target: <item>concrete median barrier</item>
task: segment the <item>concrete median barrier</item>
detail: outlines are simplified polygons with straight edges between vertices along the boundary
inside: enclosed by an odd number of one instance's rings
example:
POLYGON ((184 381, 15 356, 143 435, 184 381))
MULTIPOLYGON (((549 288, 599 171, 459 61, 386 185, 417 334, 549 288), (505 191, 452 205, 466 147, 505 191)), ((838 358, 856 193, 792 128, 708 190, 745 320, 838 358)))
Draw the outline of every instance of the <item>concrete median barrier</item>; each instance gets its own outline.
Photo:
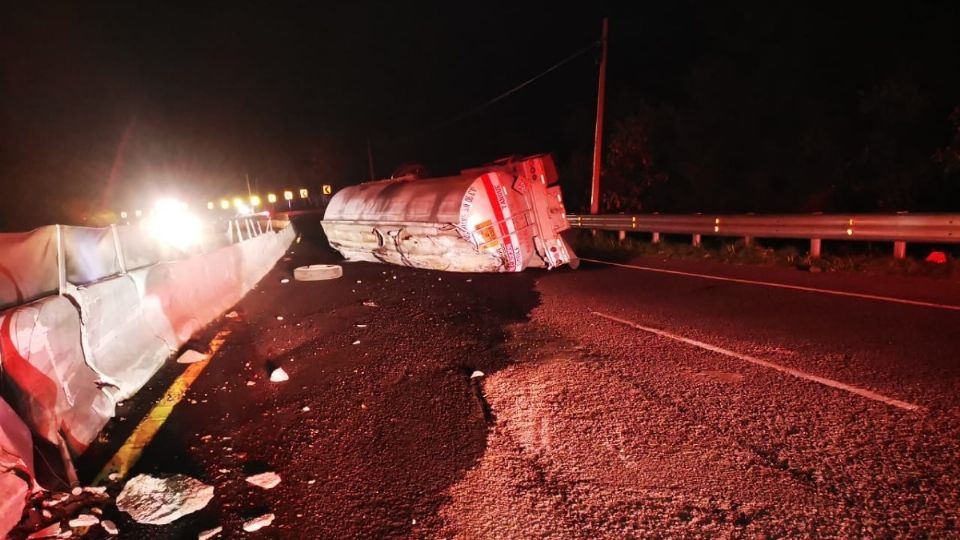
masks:
POLYGON ((20 416, 36 434, 57 446, 61 434, 73 452, 80 453, 94 440, 101 429, 114 414, 114 403, 99 385, 100 377, 86 363, 82 346, 80 317, 76 308, 65 298, 56 295, 0 313, 0 357, 3 363, 4 377, 4 393, 20 416))
MULTIPOLYGON (((54 444, 68 447, 75 455, 84 451, 114 414, 116 403, 135 394, 191 336, 241 299, 275 264, 295 238, 294 228, 288 227, 186 259, 156 264, 80 287, 68 286, 63 296, 50 296, 0 312, 0 356, 4 399, 0 401, 0 536, 7 533, 19 520, 25 498, 34 487, 30 430, 54 444)), ((11 299, 20 301, 53 286, 48 279, 16 293, 11 299)), ((40 242, 37 238, 24 236, 16 242, 40 242)), ((20 272, 11 283, 27 283, 17 276, 28 275, 20 272)))
POLYGON ((7 534, 19 521, 29 495, 33 490, 33 450, 30 431, 10 405, 0 398, 0 533, 7 534))
POLYGON ((46 226, 24 233, 0 233, 0 309, 29 302, 57 291, 59 286, 57 258, 57 226, 46 226))

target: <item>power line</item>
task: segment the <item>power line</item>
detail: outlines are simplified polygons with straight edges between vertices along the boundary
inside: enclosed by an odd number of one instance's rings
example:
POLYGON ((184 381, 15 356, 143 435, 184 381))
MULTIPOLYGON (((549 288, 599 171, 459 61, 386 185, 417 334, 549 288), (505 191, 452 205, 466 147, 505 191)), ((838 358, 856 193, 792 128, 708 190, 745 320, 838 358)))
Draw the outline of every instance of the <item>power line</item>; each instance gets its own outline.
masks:
POLYGON ((481 104, 471 109, 445 121, 436 124, 418 133, 397 138, 391 142, 403 141, 418 137, 440 130, 480 112, 486 108, 506 98, 561 67, 596 47, 600 42, 593 42, 588 45, 580 49, 556 63, 540 73, 512 88, 481 104))

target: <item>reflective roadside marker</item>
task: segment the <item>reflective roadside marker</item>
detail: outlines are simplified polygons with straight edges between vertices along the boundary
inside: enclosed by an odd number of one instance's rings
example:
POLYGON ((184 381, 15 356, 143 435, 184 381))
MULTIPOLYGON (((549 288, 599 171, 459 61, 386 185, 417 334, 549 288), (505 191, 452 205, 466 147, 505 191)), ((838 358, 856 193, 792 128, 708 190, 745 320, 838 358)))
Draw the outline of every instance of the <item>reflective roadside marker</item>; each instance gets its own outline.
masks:
POLYGON ((308 197, 308 190, 304 188, 302 188, 299 190, 300 198, 304 199, 308 197))
POLYGON ((277 198, 276 194, 272 193, 267 194, 267 199, 269 203, 275 203, 277 202, 277 198))
POLYGON ((293 199, 293 192, 291 191, 284 191, 284 199, 288 201, 289 201, 293 199))

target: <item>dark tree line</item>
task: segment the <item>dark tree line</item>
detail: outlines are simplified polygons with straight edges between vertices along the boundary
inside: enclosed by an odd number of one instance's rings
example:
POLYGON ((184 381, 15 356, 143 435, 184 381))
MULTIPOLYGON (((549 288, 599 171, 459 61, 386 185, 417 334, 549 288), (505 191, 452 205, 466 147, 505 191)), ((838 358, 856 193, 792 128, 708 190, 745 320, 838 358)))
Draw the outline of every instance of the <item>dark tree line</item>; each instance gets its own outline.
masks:
POLYGON ((951 28, 955 8, 922 6, 906 15, 893 8, 838 7, 831 11, 815 7, 753 6, 741 12, 727 8, 703 14, 701 42, 695 59, 683 68, 670 90, 658 93, 650 81, 659 75, 635 70, 635 80, 613 81, 619 90, 610 97, 605 145, 602 205, 609 211, 714 212, 904 211, 958 211, 960 204, 960 80, 951 63, 960 44, 951 28))

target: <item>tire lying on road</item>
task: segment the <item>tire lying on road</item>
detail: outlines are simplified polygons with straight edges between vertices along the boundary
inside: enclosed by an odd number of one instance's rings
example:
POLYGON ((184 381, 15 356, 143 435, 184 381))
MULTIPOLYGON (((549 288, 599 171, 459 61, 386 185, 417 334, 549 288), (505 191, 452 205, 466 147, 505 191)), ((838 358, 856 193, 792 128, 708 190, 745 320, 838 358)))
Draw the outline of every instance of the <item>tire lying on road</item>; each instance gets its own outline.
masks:
POLYGON ((342 267, 338 265, 331 265, 319 264, 299 267, 294 270, 294 278, 299 281, 329 280, 342 277, 342 267))

